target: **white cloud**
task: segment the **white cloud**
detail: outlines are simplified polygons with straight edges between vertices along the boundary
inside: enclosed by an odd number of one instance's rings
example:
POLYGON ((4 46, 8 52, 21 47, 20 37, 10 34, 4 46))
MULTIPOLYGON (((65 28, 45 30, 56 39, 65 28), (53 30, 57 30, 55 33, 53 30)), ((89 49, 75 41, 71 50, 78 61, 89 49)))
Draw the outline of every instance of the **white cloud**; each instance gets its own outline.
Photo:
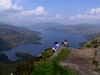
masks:
POLYGON ((15 5, 17 4, 12 5, 12 0, 0 0, 0 12, 11 12, 18 11, 22 11, 24 9, 20 6, 15 5))
POLYGON ((72 20, 75 19, 75 18, 76 17, 72 16, 68 19, 72 20))
POLYGON ((77 19, 81 19, 88 20, 93 19, 91 20, 95 19, 93 20, 98 19, 100 19, 100 8, 96 8, 95 10, 94 8, 92 9, 89 11, 88 11, 84 14, 79 14, 75 16, 72 16, 71 15, 70 20, 74 19, 72 20, 77 19))
POLYGON ((88 22, 93 22, 95 20, 96 23, 100 18, 100 8, 94 8, 89 11, 85 12, 87 13, 81 14, 81 13, 74 16, 73 15, 69 16, 71 15, 67 16, 69 15, 65 16, 67 15, 62 16, 62 15, 58 13, 53 16, 48 13, 44 8, 43 6, 40 6, 35 9, 30 10, 26 10, 22 7, 17 5, 17 4, 16 2, 21 2, 26 1, 24 0, 16 0, 16 1, 14 4, 12 4, 12 0, 0 0, 0 20, 9 22, 13 22, 13 24, 21 23, 21 22, 23 23, 24 21, 24 24, 29 23, 36 22, 40 22, 47 21, 54 22, 69 23, 88 22))
POLYGON ((92 9, 86 13, 93 14, 100 14, 100 8, 96 8, 95 10, 94 8, 92 9))
POLYGON ((44 9, 44 7, 40 6, 36 8, 36 10, 23 11, 22 10, 22 14, 27 15, 33 15, 40 16, 49 15, 48 12, 47 13, 44 9))
POLYGON ((55 18, 59 19, 60 18, 60 14, 56 14, 55 18))
POLYGON ((11 0, 0 0, 0 10, 6 9, 11 7, 11 0))
POLYGON ((52 20, 54 20, 61 19, 61 18, 60 14, 56 14, 55 16, 49 18, 52 20))
POLYGON ((45 17, 36 17, 35 20, 45 20, 47 18, 45 17))
MULTIPOLYGON (((33 20, 36 21, 37 20, 38 21, 42 20, 42 21, 46 19, 46 16, 50 15, 49 14, 49 13, 45 11, 44 7, 40 6, 33 10, 27 10, 29 11, 23 10, 25 9, 20 6, 15 5, 17 4, 12 4, 12 0, 0 0, 0 20, 3 21, 7 21, 17 23, 15 22, 20 22, 20 20, 27 22, 26 21, 32 22, 33 20)), ((24 0, 17 0, 19 2, 24 0)))

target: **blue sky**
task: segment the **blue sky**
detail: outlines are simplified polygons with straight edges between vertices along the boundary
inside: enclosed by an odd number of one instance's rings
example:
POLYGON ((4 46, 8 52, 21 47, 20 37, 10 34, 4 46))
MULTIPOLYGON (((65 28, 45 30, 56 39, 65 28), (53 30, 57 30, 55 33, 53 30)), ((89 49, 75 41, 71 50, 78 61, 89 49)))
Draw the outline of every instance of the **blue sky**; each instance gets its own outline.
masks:
POLYGON ((15 25, 27 25, 40 22, 57 22, 65 24, 69 24, 86 23, 100 23, 99 20, 100 22, 100 0, 0 0, 0 21, 7 22, 11 23, 15 25))

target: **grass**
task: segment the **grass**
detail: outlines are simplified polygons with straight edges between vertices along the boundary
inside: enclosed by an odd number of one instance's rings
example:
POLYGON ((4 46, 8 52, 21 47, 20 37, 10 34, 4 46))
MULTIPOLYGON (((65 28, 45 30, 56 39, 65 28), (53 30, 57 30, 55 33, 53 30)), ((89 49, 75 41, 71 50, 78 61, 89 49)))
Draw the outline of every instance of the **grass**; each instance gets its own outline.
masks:
POLYGON ((99 65, 98 62, 99 61, 93 60, 93 64, 95 65, 95 69, 97 69, 99 65))
POLYGON ((97 40, 93 40, 90 44, 86 45, 86 47, 91 48, 89 47, 97 48, 100 44, 97 40))
POLYGON ((92 41, 91 45, 92 44, 98 44, 98 42, 99 41, 96 40, 92 41))
POLYGON ((51 48, 47 48, 45 51, 41 52, 41 56, 43 57, 43 60, 46 60, 54 54, 52 53, 51 52, 51 48))
POLYGON ((31 75, 78 75, 78 74, 69 69, 67 69, 63 67, 60 65, 59 66, 59 62, 63 60, 67 57, 70 52, 69 50, 63 49, 62 49, 60 53, 59 52, 58 56, 52 59, 50 59, 39 65, 35 68, 31 75))
POLYGON ((91 46, 90 45, 86 45, 86 47, 90 48, 91 46))

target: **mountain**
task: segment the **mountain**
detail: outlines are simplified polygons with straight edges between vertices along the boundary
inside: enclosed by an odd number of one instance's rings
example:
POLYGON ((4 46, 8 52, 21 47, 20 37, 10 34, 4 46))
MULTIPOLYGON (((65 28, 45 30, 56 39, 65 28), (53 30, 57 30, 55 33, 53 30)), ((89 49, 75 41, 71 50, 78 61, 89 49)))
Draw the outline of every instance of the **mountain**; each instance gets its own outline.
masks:
POLYGON ((83 24, 66 25, 60 23, 52 22, 45 22, 43 23, 36 23, 29 26, 27 28, 41 29, 43 29, 53 31, 61 32, 66 33, 74 34, 83 35, 87 40, 91 40, 95 37, 96 37, 97 34, 100 33, 100 25, 98 24, 82 23, 83 24))
POLYGON ((56 31, 66 33, 77 34, 85 36, 86 39, 89 40, 93 39, 99 32, 100 34, 100 25, 92 24, 84 23, 82 24, 68 25, 60 25, 59 27, 59 25, 52 28, 47 29, 49 30, 56 31))
POLYGON ((100 61, 100 34, 98 34, 95 38, 88 42, 85 46, 80 49, 76 49, 65 47, 59 47, 58 51, 54 53, 51 53, 51 48, 49 48, 45 50, 42 52, 41 53, 39 57, 26 59, 17 60, 13 62, 8 62, 0 63, 0 75, 10 75, 12 73, 15 75, 42 75, 40 74, 47 75, 59 75, 57 74, 62 75, 100 75, 100 63, 99 65, 100 61))
POLYGON ((37 42, 36 41, 36 40, 40 40, 42 38, 40 37, 39 36, 40 33, 38 32, 29 30, 21 27, 17 27, 5 24, 1 23, 0 24, 0 42, 1 40, 0 45, 0 50, 9 49, 14 47, 20 44, 33 43, 37 42))
POLYGON ((42 23, 37 23, 29 25, 28 29, 29 28, 40 29, 46 29, 53 28, 53 27, 62 25, 64 24, 53 22, 44 22, 42 23))
POLYGON ((0 50, 5 49, 9 49, 13 47, 1 38, 0 39, 0 50))

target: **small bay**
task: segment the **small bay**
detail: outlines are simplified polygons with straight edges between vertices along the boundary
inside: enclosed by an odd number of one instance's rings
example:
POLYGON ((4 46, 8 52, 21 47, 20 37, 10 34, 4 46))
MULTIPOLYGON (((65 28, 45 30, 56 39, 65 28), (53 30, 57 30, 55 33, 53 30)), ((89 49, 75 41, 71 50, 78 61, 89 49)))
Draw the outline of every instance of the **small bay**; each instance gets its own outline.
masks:
POLYGON ((83 36, 74 34, 70 34, 57 32, 53 31, 49 31, 41 29, 30 29, 33 30, 43 33, 39 35, 42 37, 42 40, 38 42, 42 42, 42 44, 37 44, 39 43, 35 44, 25 44, 17 45, 19 46, 12 48, 14 49, 6 50, 1 50, 0 53, 4 53, 8 56, 11 61, 13 61, 17 59, 19 59, 19 57, 16 57, 15 54, 17 52, 24 52, 32 54, 33 56, 37 56, 43 51, 47 48, 50 48, 54 46, 54 42, 56 41, 60 42, 59 43, 65 39, 68 41, 69 47, 76 48, 80 48, 80 47, 79 43, 82 42, 87 42, 87 41, 83 36))

